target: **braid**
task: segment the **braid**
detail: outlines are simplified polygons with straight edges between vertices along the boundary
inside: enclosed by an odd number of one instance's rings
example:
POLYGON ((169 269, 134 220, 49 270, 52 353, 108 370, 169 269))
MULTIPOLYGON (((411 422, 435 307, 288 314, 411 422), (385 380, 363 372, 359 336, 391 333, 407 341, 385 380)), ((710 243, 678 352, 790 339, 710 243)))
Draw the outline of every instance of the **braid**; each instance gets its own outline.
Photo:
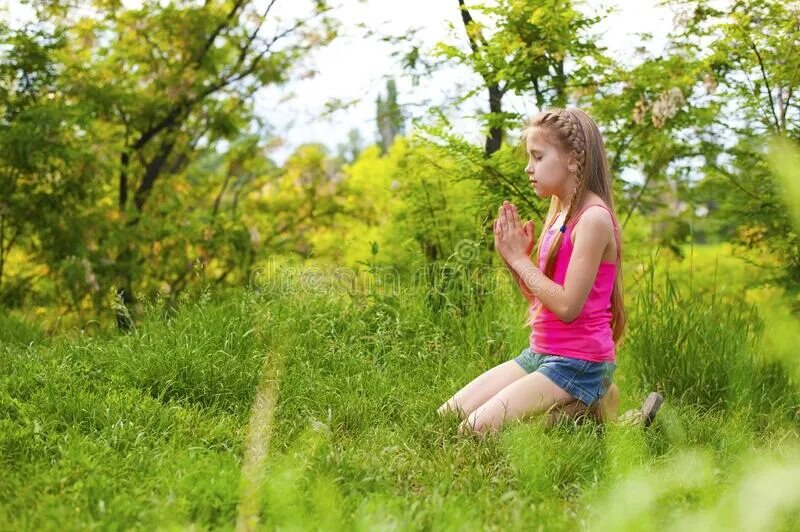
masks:
POLYGON ((558 111, 558 121, 561 130, 570 147, 575 151, 578 166, 577 179, 579 184, 583 180, 586 155, 586 139, 582 127, 577 118, 573 113, 566 109, 563 109, 558 111))
MULTIPOLYGON (((584 197, 583 193, 585 177, 586 149, 586 137, 581 124, 576 115, 568 109, 556 108, 542 113, 539 123, 554 131, 567 148, 575 152, 577 164, 576 185, 570 200, 570 207, 565 217, 564 224, 570 219, 579 201, 584 197)), ((562 233, 564 228, 562 225, 562 233)))
POLYGON ((576 183, 570 201, 570 205, 565 215, 561 229, 555 236, 550 248, 545 267, 545 273, 551 277, 554 268, 556 255, 559 248, 568 222, 584 197, 585 182, 586 144, 586 137, 581 124, 576 115, 568 109, 556 108, 541 113, 536 123, 553 131, 565 147, 575 152, 575 157, 577 162, 576 183))
POLYGON ((576 153, 578 169, 577 176, 578 183, 582 182, 584 177, 584 170, 586 159, 586 137, 581 124, 575 114, 568 109, 554 109, 549 111, 544 112, 540 120, 540 124, 558 131, 559 136, 566 145, 576 153))

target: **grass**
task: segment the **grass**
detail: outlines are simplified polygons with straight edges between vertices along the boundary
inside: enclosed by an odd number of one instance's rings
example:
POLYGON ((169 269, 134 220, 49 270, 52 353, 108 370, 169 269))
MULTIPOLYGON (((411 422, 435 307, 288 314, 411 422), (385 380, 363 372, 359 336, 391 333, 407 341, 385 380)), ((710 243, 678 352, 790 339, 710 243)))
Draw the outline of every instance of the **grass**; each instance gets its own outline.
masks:
POLYGON ((408 287, 398 294, 348 295, 319 291, 277 291, 268 282, 252 289, 208 295, 173 312, 154 305, 133 333, 45 337, 30 325, 3 315, 0 333, 0 529, 230 529, 234 528, 347 530, 508 528, 646 530, 701 528, 712 530, 789 530, 800 516, 800 446, 797 379, 790 366, 759 350, 766 329, 757 308, 730 292, 688 291, 685 284, 653 276, 629 295, 629 336, 618 357, 623 409, 637 405, 649 388, 659 388, 668 398, 656 424, 646 432, 630 427, 563 424, 549 429, 534 419, 506 425, 499 435, 480 442, 457 434, 457 420, 435 416, 436 407, 477 374, 516 355, 526 345, 528 332, 520 327, 524 308, 504 287, 477 305, 431 305, 429 294, 408 287))

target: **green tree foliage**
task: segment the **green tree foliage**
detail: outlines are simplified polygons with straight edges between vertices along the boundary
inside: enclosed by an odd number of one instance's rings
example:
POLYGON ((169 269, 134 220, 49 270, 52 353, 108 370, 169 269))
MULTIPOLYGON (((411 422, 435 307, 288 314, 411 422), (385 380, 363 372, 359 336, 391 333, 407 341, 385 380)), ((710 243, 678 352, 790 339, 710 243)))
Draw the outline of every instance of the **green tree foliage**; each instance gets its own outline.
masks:
POLYGON ((397 90, 395 80, 389 79, 386 84, 386 91, 385 100, 380 94, 377 98, 376 103, 376 119, 379 137, 379 144, 384 155, 391 146, 396 136, 400 135, 404 133, 404 117, 397 99, 397 90))
MULTIPOLYGON (((96 175, 108 170, 107 162, 95 158, 86 143, 93 129, 86 119, 87 107, 71 101, 60 89, 58 55, 66 49, 67 41, 63 32, 50 33, 41 29, 15 30, 0 25, 0 42, 7 51, 0 65, 0 190, 0 285, 3 303, 14 305, 22 304, 32 284, 43 272, 12 265, 12 272, 7 267, 10 259, 20 262, 44 262, 58 269, 65 260, 77 265, 83 273, 86 265, 74 255, 85 255, 85 248, 81 242, 80 228, 94 221, 93 216, 83 205, 97 200, 96 175)), ((90 291, 97 289, 92 274, 87 269, 84 286, 90 291)), ((66 293, 72 293, 75 286, 62 287, 66 293)), ((60 285, 63 279, 55 278, 54 282, 60 285)))
POLYGON ((0 299, 8 306, 55 304, 59 312, 91 312, 118 298, 122 328, 138 297, 165 294, 171 299, 205 284, 245 284, 265 260, 278 254, 353 266, 393 266, 404 272, 422 271, 439 304, 454 303, 461 289, 443 269, 454 265, 466 272, 464 256, 486 265, 494 261, 490 223, 504 198, 520 205, 523 216, 541 223, 547 200, 536 198, 523 175, 525 158, 515 137, 525 118, 508 107, 509 94, 526 98, 539 107, 581 105, 601 126, 615 178, 616 204, 622 221, 641 243, 645 233, 680 256, 687 241, 736 240, 744 257, 779 261, 765 278, 788 284, 800 277, 800 246, 779 186, 765 161, 766 141, 774 136, 797 141, 800 118, 797 96, 798 3, 750 0, 713 7, 704 2, 677 2, 676 26, 662 54, 650 55, 642 48, 631 66, 609 58, 592 33, 605 14, 580 12, 578 3, 506 0, 489 4, 452 2, 459 15, 458 38, 438 45, 429 58, 416 46, 405 59, 410 66, 451 63, 469 68, 479 82, 455 101, 457 118, 469 118, 462 108, 474 95, 488 94, 488 107, 478 115, 487 139, 479 145, 453 132, 455 120, 435 106, 407 137, 395 83, 390 79, 375 106, 380 143, 367 148, 356 129, 340 142, 334 154, 314 142, 298 147, 281 167, 269 158, 280 141, 253 111, 260 88, 285 83, 311 51, 335 38, 337 24, 322 1, 306 19, 278 21, 273 6, 241 1, 147 3, 130 10, 113 1, 94 2, 89 9, 58 1, 34 2, 39 19, 49 22, 15 30, 3 26, 0 71, 0 299), (642 180, 622 180, 631 171, 642 174, 642 180))
POLYGON ((689 235, 686 198, 688 183, 696 169, 695 159, 702 154, 702 139, 689 133, 713 123, 720 106, 704 92, 695 90, 705 73, 704 63, 684 54, 649 57, 643 53, 640 62, 634 66, 614 65, 603 82, 578 99, 602 127, 616 194, 617 206, 623 227, 627 226, 637 212, 653 221, 653 237, 657 242, 681 255, 681 246, 689 235), (625 169, 637 169, 642 175, 641 182, 627 182, 619 178, 625 169))
POLYGON ((693 191, 695 201, 709 203, 716 219, 725 221, 716 227, 722 238, 735 240, 745 250, 754 250, 753 259, 763 264, 768 278, 796 287, 800 274, 800 238, 792 224, 779 186, 766 161, 767 144, 773 136, 794 140, 800 139, 800 105, 797 98, 800 79, 800 60, 797 52, 800 39, 800 2, 776 2, 751 0, 731 3, 725 10, 714 10, 703 2, 692 2, 683 13, 680 34, 674 38, 683 53, 696 55, 706 68, 702 83, 713 94, 718 111, 712 122, 702 122, 694 133, 700 139, 703 179, 693 191), (762 257, 778 256, 781 261, 777 268, 767 262, 758 260, 762 257))
MULTIPOLYGON (((146 293, 167 285, 173 291, 183 288, 194 273, 213 257, 223 265, 216 280, 224 280, 234 265, 248 264, 253 231, 236 205, 246 188, 275 176, 264 154, 268 141, 254 142, 248 135, 267 136, 253 114, 254 96, 261 87, 283 83, 308 53, 335 37, 336 22, 327 15, 328 7, 321 1, 307 18, 278 22, 272 12, 274 1, 264 6, 240 0, 233 2, 197 2, 147 3, 137 9, 124 9, 116 2, 95 2, 89 11, 63 2, 37 2, 38 16, 55 28, 52 39, 41 29, 4 32, 6 47, 3 74, 8 81, 20 80, 21 99, 5 93, 6 120, 3 153, 21 153, 12 146, 20 137, 12 134, 35 120, 41 131, 28 128, 26 151, 8 166, 27 166, 31 187, 46 190, 59 167, 68 168, 75 176, 62 177, 47 198, 34 198, 17 177, 8 177, 9 188, 17 182, 17 193, 26 193, 37 208, 49 208, 60 216, 59 223, 45 223, 29 242, 50 271, 83 268, 94 293, 103 294, 113 286, 126 305, 134 303, 134 292, 146 293), (70 210, 66 195, 86 200, 74 213, 84 221, 71 223, 62 214, 70 210), (89 173, 92 177, 77 184, 77 177, 89 173), (40 161, 38 168, 20 158, 40 161), (68 151, 69 141, 82 151, 68 151), (75 160, 85 153, 86 164, 75 160), (222 209, 227 198, 233 207, 222 209), (48 146, 44 151, 30 146, 48 146)), ((14 221, 6 213, 5 249, 16 243, 24 220, 34 218, 15 205, 14 221)), ((118 319, 122 328, 131 325, 122 316, 118 319)), ((279 224, 265 230, 281 233, 279 224)), ((89 293, 76 288, 76 298, 89 293)))
POLYGON ((382 156, 380 145, 373 145, 363 150, 353 162, 342 167, 340 181, 337 192, 340 196, 341 207, 331 219, 329 226, 316 232, 314 238, 314 248, 317 255, 338 264, 355 268, 360 264, 367 265, 381 262, 398 266, 415 252, 392 237, 393 220, 402 204, 401 191, 405 181, 404 170, 408 149, 405 137, 397 137, 387 153, 382 156))
POLYGON ((286 162, 277 181, 261 189, 257 195, 259 199, 255 206, 259 212, 261 221, 270 221, 269 231, 276 239, 270 244, 270 248, 278 252, 287 251, 306 257, 316 255, 313 244, 318 232, 325 231, 332 225, 331 220, 344 209, 345 194, 339 193, 339 184, 342 179, 341 169, 336 166, 324 147, 318 144, 301 145, 286 162))
MULTIPOLYGON (((734 2, 724 12, 712 8, 705 2, 676 2, 679 15, 664 52, 652 57, 641 49, 637 63, 631 66, 612 61, 586 35, 600 18, 588 18, 569 5, 552 6, 547 2, 508 2, 488 6, 459 4, 470 47, 466 50, 450 44, 441 44, 437 52, 455 63, 466 65, 484 81, 466 98, 488 88, 490 99, 486 125, 489 131, 484 149, 492 169, 468 159, 494 201, 501 196, 535 208, 536 200, 527 199, 519 167, 512 164, 514 154, 491 156, 504 150, 503 141, 510 128, 518 128, 520 116, 502 111, 502 97, 511 90, 518 94, 530 95, 538 107, 578 105, 588 110, 602 127, 615 179, 630 168, 643 174, 643 181, 614 180, 618 207, 625 225, 636 212, 651 219, 653 240, 681 255, 683 245, 691 238, 701 241, 735 238, 746 246, 779 253, 784 263, 774 273, 787 279, 798 278, 797 239, 764 161, 764 143, 773 133, 796 139, 799 114, 796 96, 798 64, 793 51, 798 40, 798 2, 778 3, 762 1, 734 2)), ((468 143, 442 134, 452 153, 469 154, 468 143)))

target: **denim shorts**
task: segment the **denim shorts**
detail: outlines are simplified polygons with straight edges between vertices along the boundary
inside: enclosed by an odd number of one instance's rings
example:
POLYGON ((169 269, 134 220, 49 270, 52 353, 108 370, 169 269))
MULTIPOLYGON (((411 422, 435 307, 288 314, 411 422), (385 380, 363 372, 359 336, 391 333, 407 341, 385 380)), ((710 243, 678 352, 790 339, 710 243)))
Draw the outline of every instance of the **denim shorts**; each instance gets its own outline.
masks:
POLYGON ((594 362, 553 354, 539 353, 533 352, 527 346, 514 360, 529 373, 537 371, 546 376, 558 386, 588 406, 590 406, 603 395, 611 385, 614 371, 616 367, 615 362, 594 362))

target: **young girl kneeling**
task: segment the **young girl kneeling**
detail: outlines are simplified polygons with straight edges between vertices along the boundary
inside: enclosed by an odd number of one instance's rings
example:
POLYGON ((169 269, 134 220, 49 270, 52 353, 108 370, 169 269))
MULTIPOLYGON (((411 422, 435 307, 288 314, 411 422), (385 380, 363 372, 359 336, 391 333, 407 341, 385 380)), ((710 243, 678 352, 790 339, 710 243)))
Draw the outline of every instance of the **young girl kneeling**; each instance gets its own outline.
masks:
MULTIPOLYGON (((497 431, 504 421, 545 413, 554 421, 562 416, 592 415, 599 422, 617 419, 618 390, 612 380, 616 364, 616 349, 625 328, 621 267, 621 240, 613 204, 610 171, 601 134, 594 120, 578 108, 556 109, 545 110, 533 116, 523 134, 529 158, 525 171, 536 194, 551 199, 544 230, 536 240, 533 221, 522 222, 515 205, 504 201, 494 222, 495 246, 529 303, 530 343, 519 355, 477 377, 439 408, 439 414, 456 411, 463 419, 459 431, 482 435, 488 431, 497 431), (536 241, 538 264, 534 264, 530 257, 536 241)), ((638 416, 625 415, 649 424, 663 399, 655 393, 649 396, 638 416)))

